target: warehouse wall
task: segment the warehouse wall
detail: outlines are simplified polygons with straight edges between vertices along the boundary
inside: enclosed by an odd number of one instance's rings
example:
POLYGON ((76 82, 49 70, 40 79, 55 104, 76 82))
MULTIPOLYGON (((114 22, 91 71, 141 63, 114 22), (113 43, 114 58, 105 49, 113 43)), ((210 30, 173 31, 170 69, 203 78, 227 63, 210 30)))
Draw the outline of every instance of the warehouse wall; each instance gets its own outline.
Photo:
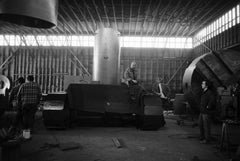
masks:
MULTIPOLYGON (((64 91, 64 76, 81 76, 85 73, 82 69, 80 64, 77 59, 79 59, 82 64, 90 74, 92 74, 93 60, 93 48, 89 47, 78 47, 74 48, 58 47, 0 47, 0 65, 12 55, 10 59, 2 69, 1 74, 8 76, 11 80, 15 80, 21 76, 25 77, 29 74, 33 74, 36 80, 40 85, 43 92, 46 93, 59 92, 64 91)), ((187 59, 192 53, 192 50, 188 49, 158 49, 122 48, 121 53, 121 73, 123 76, 123 72, 130 64, 134 59, 137 63, 138 73, 138 77, 142 84, 146 88, 150 88, 156 76, 160 76, 164 79, 164 83, 166 83, 171 79, 169 83, 170 88, 175 91, 180 91, 181 89, 182 78, 184 71, 188 64, 187 59)))
MULTIPOLYGON (((237 25, 229 29, 214 37, 205 42, 205 45, 210 48, 210 49, 215 51, 218 50, 226 48, 230 48, 235 46, 240 45, 240 24, 237 25)), ((203 45, 200 45, 195 48, 194 49, 194 57, 197 57, 210 51, 203 45)))

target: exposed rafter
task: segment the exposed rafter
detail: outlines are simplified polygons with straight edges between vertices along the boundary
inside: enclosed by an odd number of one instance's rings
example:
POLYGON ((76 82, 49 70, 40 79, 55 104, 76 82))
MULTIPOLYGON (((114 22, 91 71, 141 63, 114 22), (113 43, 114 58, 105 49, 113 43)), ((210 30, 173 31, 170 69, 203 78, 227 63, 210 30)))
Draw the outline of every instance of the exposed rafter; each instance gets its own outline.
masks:
POLYGON ((65 35, 76 34, 93 35, 98 28, 103 27, 111 27, 117 29, 121 34, 123 36, 129 35, 134 36, 192 36, 202 29, 204 27, 212 22, 217 18, 225 13, 230 9, 240 3, 239 0, 176 0, 97 0, 59 0, 59 5, 58 24, 56 27, 49 29, 42 29, 25 27, 1 21, 0 28, 0 34, 58 34, 65 35))

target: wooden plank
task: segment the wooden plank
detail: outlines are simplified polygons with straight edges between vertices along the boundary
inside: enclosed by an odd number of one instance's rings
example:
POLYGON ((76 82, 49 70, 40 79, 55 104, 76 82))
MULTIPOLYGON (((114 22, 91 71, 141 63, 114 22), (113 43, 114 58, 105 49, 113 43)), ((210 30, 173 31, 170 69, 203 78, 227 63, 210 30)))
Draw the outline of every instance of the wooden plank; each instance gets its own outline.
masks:
POLYGON ((44 59, 44 93, 47 93, 48 89, 48 82, 49 78, 48 80, 49 75, 48 66, 48 60, 49 50, 47 49, 45 50, 44 59))
POLYGON ((71 63, 72 65, 71 61, 72 57, 71 59, 72 56, 71 53, 70 54, 68 50, 66 51, 68 55, 68 66, 67 67, 69 75, 72 75, 71 68, 71 63))
POLYGON ((113 138, 112 140, 114 144, 117 148, 122 148, 122 146, 118 138, 113 138))
POLYGON ((15 58, 15 53, 11 53, 14 54, 14 55, 12 55, 11 61, 9 65, 9 72, 10 70, 9 75, 14 81, 14 70, 15 58))
POLYGON ((60 58, 59 54, 61 53, 57 52, 56 55, 56 74, 55 72, 56 78, 56 92, 59 92, 60 90, 59 86, 60 88, 60 58))
POLYGON ((60 90, 58 91, 63 91, 64 90, 63 87, 63 82, 64 74, 65 74, 63 70, 64 68, 64 63, 63 65, 64 60, 63 62, 64 57, 63 54, 64 56, 63 50, 61 50, 59 51, 60 55, 60 73, 61 73, 63 74, 59 75, 60 79, 59 77, 60 81, 60 85, 59 86, 60 90))
MULTIPOLYGON (((66 50, 62 50, 64 51, 64 61, 63 60, 64 64, 64 73, 68 73, 66 74, 69 75, 69 73, 67 69, 68 65, 68 55, 65 51, 66 50)), ((63 79, 63 86, 64 88, 65 81, 65 79, 63 79)), ((66 89, 62 89, 64 90, 66 89)))
POLYGON ((52 78, 52 73, 53 65, 52 67, 53 57, 54 51, 50 52, 51 51, 47 51, 49 52, 49 62, 48 60, 49 66, 49 71, 48 75, 49 73, 49 78, 48 89, 49 93, 52 93, 52 84, 53 80, 52 82, 53 76, 52 78))
POLYGON ((41 70, 41 75, 40 73, 41 81, 41 87, 43 88, 41 88, 43 92, 44 90, 44 73, 45 75, 44 71, 45 73, 44 68, 44 54, 45 50, 44 48, 41 52, 41 68, 40 66, 41 70))
POLYGON ((30 49, 26 50, 25 51, 25 73, 26 75, 30 74, 29 71, 29 51, 30 49))
POLYGON ((55 72, 56 74, 57 72, 57 53, 54 53, 53 60, 53 81, 54 79, 53 83, 52 88, 53 86, 52 92, 56 92, 57 80, 55 72))
MULTIPOLYGON (((32 71, 33 75, 37 76, 36 75, 37 61, 37 50, 34 50, 33 54, 32 52, 33 56, 32 60, 33 62, 33 70, 32 71)), ((35 79, 37 80, 36 77, 35 79)))

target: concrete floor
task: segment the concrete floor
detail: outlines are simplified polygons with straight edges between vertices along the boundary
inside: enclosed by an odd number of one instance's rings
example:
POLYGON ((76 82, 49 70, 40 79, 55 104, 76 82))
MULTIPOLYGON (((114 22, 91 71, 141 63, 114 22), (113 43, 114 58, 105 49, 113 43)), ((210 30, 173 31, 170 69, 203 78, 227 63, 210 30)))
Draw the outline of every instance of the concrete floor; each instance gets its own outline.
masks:
MULTIPOLYGON (((200 161, 228 161, 226 153, 220 151, 215 147, 219 145, 219 141, 209 144, 201 144, 198 140, 198 127, 193 128, 190 126, 178 126, 175 121, 177 120, 166 118, 166 126, 156 131, 141 131, 133 126, 127 127, 75 127, 71 129, 63 130, 46 130, 40 118, 36 123, 36 129, 31 140, 23 143, 21 147, 21 160, 24 161, 191 161, 194 156, 198 157, 200 161), (80 148, 65 151, 61 150, 62 145, 67 143, 72 145, 77 144, 80 148), (113 142, 113 138, 118 138, 122 146, 121 148, 117 148, 113 142)), ((214 135, 216 139, 220 137, 221 126, 214 126, 214 135)))

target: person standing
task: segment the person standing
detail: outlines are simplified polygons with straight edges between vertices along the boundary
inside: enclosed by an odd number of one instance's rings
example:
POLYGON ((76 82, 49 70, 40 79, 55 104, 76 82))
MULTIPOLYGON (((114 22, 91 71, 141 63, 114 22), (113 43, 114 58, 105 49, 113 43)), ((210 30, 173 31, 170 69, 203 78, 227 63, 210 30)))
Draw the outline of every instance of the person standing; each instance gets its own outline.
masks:
POLYGON ((31 137, 31 130, 33 129, 34 121, 34 117, 37 110, 38 106, 40 102, 41 94, 41 90, 38 84, 34 82, 34 77, 31 75, 30 74, 27 78, 27 82, 21 85, 21 86, 18 93, 18 100, 19 106, 23 107, 22 108, 23 118, 23 129, 24 127, 23 134, 23 138, 28 139, 32 138, 31 137))
POLYGON ((162 101, 163 107, 165 110, 168 109, 169 109, 170 103, 169 104, 170 99, 169 101, 170 97, 169 99, 170 95, 170 91, 169 87, 165 84, 162 83, 162 78, 158 77, 156 77, 156 79, 152 86, 152 92, 157 95, 160 96, 160 97, 162 101))
POLYGON ((25 79, 23 77, 19 77, 16 82, 18 84, 14 87, 13 88, 10 92, 9 97, 9 103, 14 109, 18 107, 17 104, 18 99, 17 101, 17 95, 20 87, 24 82, 25 84, 25 79))
POLYGON ((214 92, 210 89, 212 87, 210 82, 205 80, 203 80, 201 86, 203 91, 202 91, 200 103, 200 108, 199 121, 200 137, 201 143, 209 143, 211 140, 211 118, 214 111, 215 110, 216 100, 214 92))
POLYGON ((25 84, 25 79, 23 77, 19 77, 16 82, 18 84, 10 91, 9 98, 9 104, 13 109, 17 111, 17 113, 13 122, 13 124, 10 128, 9 130, 13 130, 15 133, 17 129, 15 128, 19 128, 18 129, 22 126, 23 122, 22 117, 22 108, 18 106, 18 100, 17 95, 20 87, 24 82, 25 84))
POLYGON ((235 118, 236 120, 240 120, 240 80, 238 80, 234 88, 233 92, 233 96, 235 96, 237 104, 236 109, 236 113, 235 118))

